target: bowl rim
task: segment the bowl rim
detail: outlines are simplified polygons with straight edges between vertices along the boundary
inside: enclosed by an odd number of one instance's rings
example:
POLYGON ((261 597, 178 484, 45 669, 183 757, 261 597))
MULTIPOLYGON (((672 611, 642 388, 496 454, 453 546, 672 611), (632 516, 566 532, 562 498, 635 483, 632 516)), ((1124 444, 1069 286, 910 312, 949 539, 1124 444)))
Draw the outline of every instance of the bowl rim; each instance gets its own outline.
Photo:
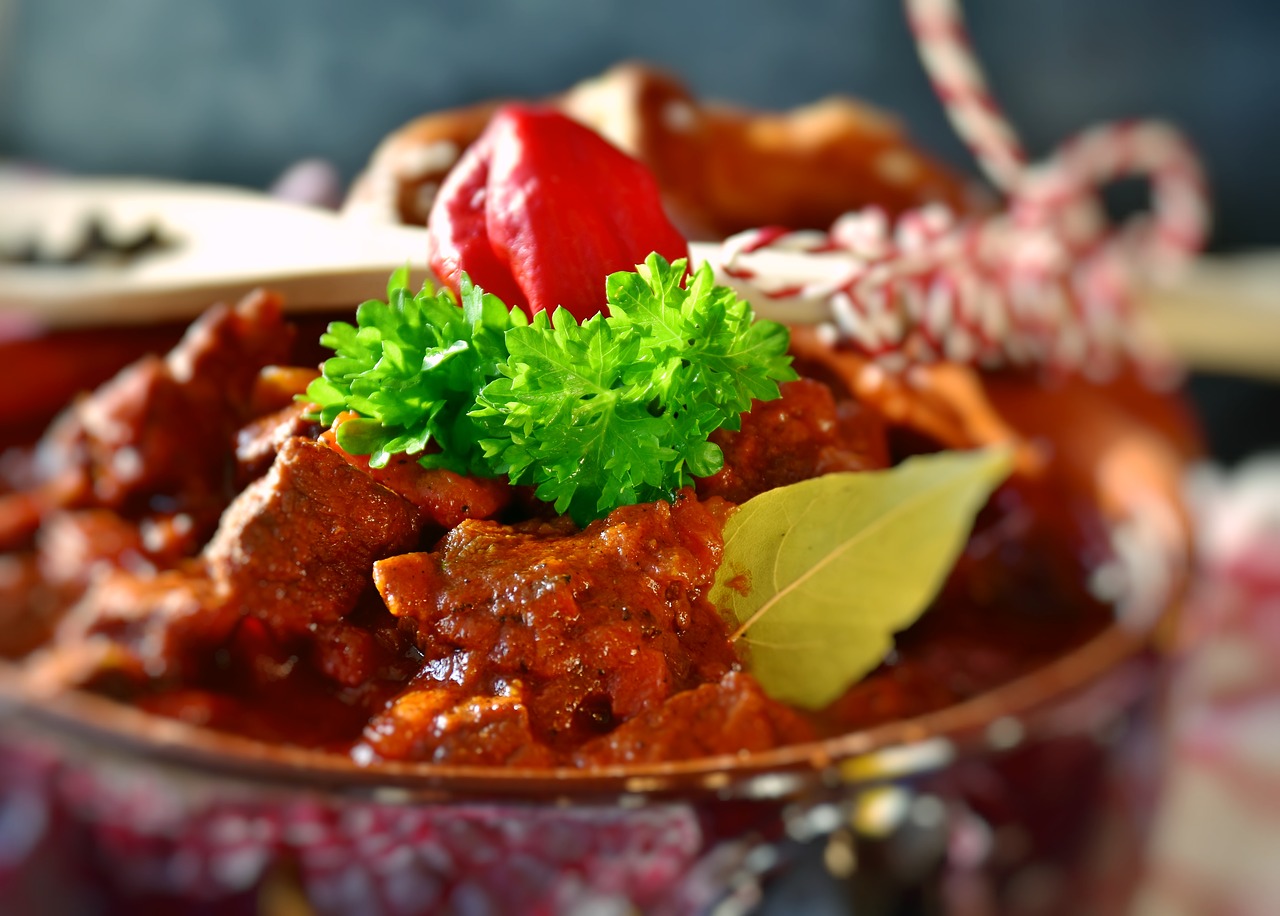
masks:
MULTIPOLYGON (((923 714, 808 742, 738 755, 724 755, 677 761, 580 769, 567 767, 543 769, 389 761, 364 766, 345 754, 267 742, 169 719, 80 689, 53 694, 35 690, 14 662, 0 660, 0 724, 8 716, 128 760, 142 756, 180 771, 259 785, 328 791, 389 801, 569 803, 616 803, 711 797, 726 799, 792 796, 807 788, 877 782, 940 766, 965 753, 990 745, 988 729, 996 720, 1012 718, 1029 735, 1050 724, 1053 710, 1158 649, 1159 637, 1177 616, 1179 601, 1170 601, 1152 627, 1136 629, 1117 618, 1086 641, 1033 670, 964 701, 923 714), (902 754, 914 748, 934 751, 923 755, 902 754)), ((1114 711, 1119 705, 1113 695, 1102 699, 1103 710, 1114 711)))

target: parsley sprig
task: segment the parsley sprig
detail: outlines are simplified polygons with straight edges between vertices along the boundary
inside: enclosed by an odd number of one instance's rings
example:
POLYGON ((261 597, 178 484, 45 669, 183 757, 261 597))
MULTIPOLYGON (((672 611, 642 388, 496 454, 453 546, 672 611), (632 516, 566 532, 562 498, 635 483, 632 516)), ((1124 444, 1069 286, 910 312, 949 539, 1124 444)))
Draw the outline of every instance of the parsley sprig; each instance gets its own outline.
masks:
POLYGON ((704 265, 686 281, 686 263, 651 254, 635 272, 613 273, 605 284, 611 315, 597 315, 579 324, 566 309, 538 313, 532 320, 462 279, 460 308, 451 293, 427 286, 411 295, 404 271, 391 277, 387 302, 369 301, 359 307, 356 326, 333 322, 321 342, 336 351, 305 396, 321 407, 321 420, 328 425, 344 410, 361 415, 338 426, 338 444, 382 467, 393 453, 417 454, 422 465, 482 476, 506 475, 513 483, 535 485, 537 496, 583 523, 622 505, 669 497, 676 489, 722 468, 723 454, 707 437, 718 428, 736 429, 752 401, 778 398, 778 383, 796 377, 786 353, 789 340, 784 326, 754 318, 751 307, 726 287, 716 286, 710 266, 704 265))
POLYGON ((304 398, 319 405, 321 422, 330 426, 341 412, 355 411, 361 418, 342 423, 337 430, 338 443, 351 454, 369 455, 372 467, 384 467, 393 453, 416 455, 425 467, 441 467, 463 474, 495 476, 478 443, 485 431, 467 414, 474 408, 476 393, 497 374, 497 365, 508 357, 503 335, 510 329, 528 324, 523 312, 508 309, 497 297, 483 293, 464 277, 461 286, 461 309, 451 293, 426 285, 415 295, 409 290, 407 269, 393 273, 387 288, 387 302, 368 300, 358 307, 355 326, 345 322, 331 322, 320 343, 337 354, 323 363, 321 376, 310 384, 304 398), (425 452, 431 442, 439 449, 425 452))

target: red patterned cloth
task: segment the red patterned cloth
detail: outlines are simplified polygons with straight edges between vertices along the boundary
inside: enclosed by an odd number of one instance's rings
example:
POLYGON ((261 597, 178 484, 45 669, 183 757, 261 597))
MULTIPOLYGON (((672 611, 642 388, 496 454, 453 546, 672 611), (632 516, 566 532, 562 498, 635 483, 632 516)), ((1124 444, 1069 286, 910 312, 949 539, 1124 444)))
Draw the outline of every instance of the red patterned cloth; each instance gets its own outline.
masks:
MULTIPOLYGON (((493 912, 621 911, 631 904, 672 913, 700 913, 732 894, 766 825, 781 828, 783 813, 764 803, 746 820, 717 824, 689 806, 537 808, 501 805, 414 806, 268 795, 123 762, 60 755, 1 732, 0 794, 0 913, 93 912, 105 893, 143 914, 174 911, 177 901, 236 916, 261 910, 265 885, 290 886, 317 913, 416 913, 438 906, 493 912)), ((1230 474, 1204 473, 1195 489, 1202 553, 1198 580, 1187 602, 1163 724, 1136 708, 1122 740, 1077 733, 951 768, 914 790, 938 792, 934 807, 951 812, 949 824, 938 824, 935 849, 907 830, 903 842, 941 868, 939 893, 948 913, 964 916, 1042 916, 1047 912, 1143 916, 1250 916, 1280 912, 1280 460, 1280 455, 1230 474), (1075 838, 1063 811, 1101 822, 1075 838), (1016 868, 1001 859, 1011 837, 1027 848, 1016 868)), ((860 854, 855 879, 872 880, 879 892, 918 900, 922 878, 891 874, 894 859, 860 854)), ((793 912, 794 888, 782 889, 769 912, 793 912)), ((844 894, 832 884, 824 913, 842 912, 844 894)))
POLYGON ((1201 532, 1202 573, 1188 603, 1180 643, 1180 661, 1171 688, 1168 771, 1149 848, 1146 875, 1132 911, 1137 916, 1263 916, 1280 912, 1280 455, 1256 460, 1231 474, 1205 473, 1196 483, 1195 492, 1201 532))

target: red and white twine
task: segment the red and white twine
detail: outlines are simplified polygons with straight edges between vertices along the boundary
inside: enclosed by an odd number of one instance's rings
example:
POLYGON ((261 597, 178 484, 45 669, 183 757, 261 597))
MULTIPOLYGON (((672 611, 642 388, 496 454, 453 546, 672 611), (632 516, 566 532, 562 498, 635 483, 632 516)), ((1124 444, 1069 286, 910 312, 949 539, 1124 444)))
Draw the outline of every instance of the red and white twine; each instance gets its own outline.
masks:
POLYGON ((1026 164, 1026 157, 1016 133, 989 91, 962 16, 955 0, 906 0, 908 21, 924 66, 953 126, 972 151, 983 170, 998 188, 1008 189, 1015 184, 1026 164))
POLYGON ((1009 198, 1006 210, 983 218, 959 219, 937 204, 904 214, 893 224, 876 208, 844 215, 826 233, 757 229, 729 238, 714 255, 722 272, 756 298, 824 300, 838 335, 890 369, 942 359, 985 366, 1040 364, 1106 374, 1124 357, 1144 358, 1147 342, 1133 313, 1133 287, 1138 274, 1161 273, 1190 259, 1204 243, 1210 215, 1200 165, 1187 143, 1173 128, 1158 122, 1118 122, 1091 128, 1064 144, 1045 163, 1028 166, 1017 137, 987 90, 955 0, 905 0, 922 59, 953 122, 989 176, 1009 198), (1152 215, 1116 229, 1107 225, 1097 194, 1099 187, 1124 177, 1147 177, 1152 184, 1152 215), (785 256, 787 271, 771 271, 761 253, 785 256))

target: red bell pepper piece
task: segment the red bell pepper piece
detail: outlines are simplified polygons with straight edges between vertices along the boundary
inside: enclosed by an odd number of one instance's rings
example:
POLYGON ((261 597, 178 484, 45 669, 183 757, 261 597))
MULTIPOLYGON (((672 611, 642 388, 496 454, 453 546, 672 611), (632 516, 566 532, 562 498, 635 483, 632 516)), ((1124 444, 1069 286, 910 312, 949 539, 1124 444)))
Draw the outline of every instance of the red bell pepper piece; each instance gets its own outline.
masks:
POLYGON ((506 106, 496 114, 480 138, 465 153, 442 186, 429 218, 430 263, 439 278, 456 291, 462 270, 480 287, 532 313, 564 305, 581 322, 605 307, 605 277, 615 271, 632 269, 654 250, 669 260, 688 257, 688 244, 663 211, 657 183, 647 168, 585 127, 554 111, 522 106, 506 106))
POLYGON ((485 205, 492 142, 488 134, 483 134, 464 153, 443 182, 429 216, 428 229, 429 263, 436 276, 457 294, 462 271, 466 272, 474 283, 497 296, 509 305, 519 305, 525 300, 505 260, 500 260, 490 244, 485 217, 485 205))

